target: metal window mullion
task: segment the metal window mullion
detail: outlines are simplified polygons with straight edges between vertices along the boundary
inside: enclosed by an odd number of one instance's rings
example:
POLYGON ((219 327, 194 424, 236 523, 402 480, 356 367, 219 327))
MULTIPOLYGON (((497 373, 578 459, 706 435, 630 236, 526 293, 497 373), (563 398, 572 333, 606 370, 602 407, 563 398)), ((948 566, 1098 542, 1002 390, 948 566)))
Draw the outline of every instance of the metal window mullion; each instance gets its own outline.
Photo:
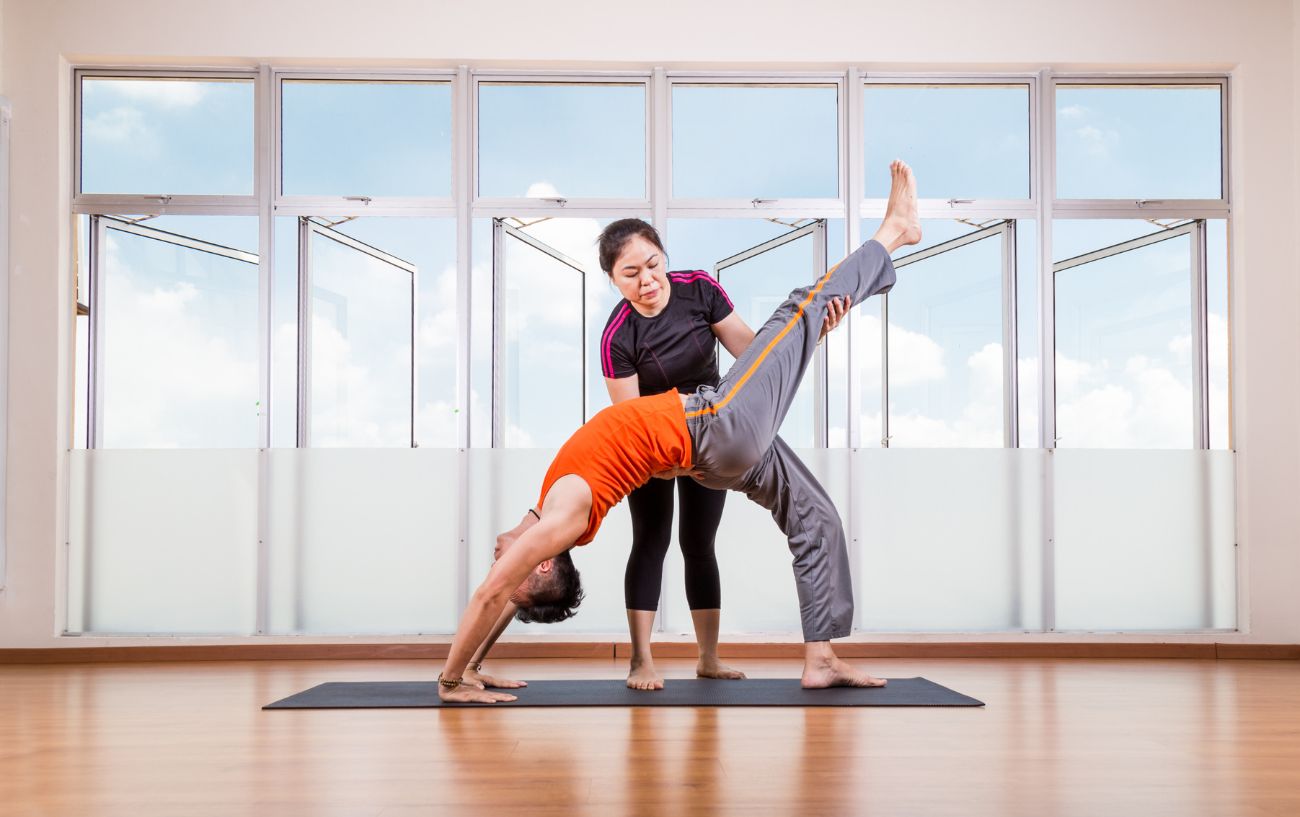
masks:
MULTIPOLYGON (((861 202, 865 194, 864 152, 865 132, 864 118, 863 79, 857 68, 849 68, 847 74, 842 133, 845 144, 844 191, 846 225, 843 252, 845 257, 861 245, 861 202)), ((855 574, 862 558, 860 544, 865 526, 864 515, 859 511, 856 499, 859 482, 857 463, 857 451, 861 443, 861 424, 860 420, 862 379, 854 352, 856 332, 863 331, 856 322, 857 309, 850 309, 845 319, 845 342, 841 345, 844 349, 847 385, 845 440, 850 454, 847 475, 849 500, 843 511, 847 516, 846 523, 849 538, 850 576, 855 574)), ((865 604, 857 604, 853 627, 863 627, 865 604)))
POLYGON ((361 216, 383 214, 406 215, 420 215, 432 212, 447 214, 455 210, 455 199, 450 196, 411 197, 352 195, 323 196, 319 195, 281 195, 277 196, 274 203, 276 211, 280 214, 302 212, 323 215, 347 214, 361 216))
POLYGON ((670 86, 663 68, 654 68, 650 86, 651 116, 653 128, 651 146, 648 150, 652 167, 651 186, 649 190, 652 209, 652 222, 667 241, 668 205, 671 195, 671 109, 670 86))
POLYGON ((106 228, 101 217, 93 215, 90 220, 88 259, 88 353, 87 424, 86 437, 88 450, 98 448, 102 442, 104 379, 104 323, 102 319, 103 301, 101 297, 102 255, 105 250, 106 228))
POLYGON ((388 265, 395 267, 413 275, 417 270, 416 265, 336 230, 331 227, 308 218, 312 232, 388 265))
POLYGON ((1191 323, 1193 376, 1193 448, 1202 450, 1210 448, 1209 407, 1208 337, 1208 281, 1205 221, 1197 220, 1192 224, 1190 255, 1192 306, 1191 323))
POLYGON ((260 265, 260 255, 231 248, 183 235, 156 229, 111 216, 98 216, 99 220, 106 228, 173 245, 253 265, 260 265))
POLYGON ((410 347, 411 351, 410 366, 410 434, 409 443, 411 448, 419 448, 416 423, 418 412, 418 363, 419 357, 418 334, 419 275, 417 266, 413 266, 409 274, 410 278, 410 347))
POLYGON ((470 462, 473 430, 471 369, 473 324, 472 233, 471 205, 473 189, 475 147, 472 143, 474 108, 470 75, 467 66, 460 66, 456 71, 453 87, 453 147, 452 192, 455 205, 457 300, 457 376, 458 516, 457 569, 456 586, 458 611, 466 610, 470 596, 470 563, 469 538, 472 491, 470 462))
POLYGON ((274 176, 274 159, 276 126, 275 97, 271 84, 272 76, 269 66, 262 65, 255 83, 255 152, 254 189, 257 197, 259 213, 258 276, 259 280, 258 329, 259 402, 257 502, 257 541, 255 571, 254 634, 263 635, 269 631, 270 589, 271 473, 272 417, 274 312, 273 257, 274 229, 271 182, 274 176))
MULTIPOLYGON (((845 105, 845 125, 843 129, 846 146, 845 191, 846 226, 845 235, 845 257, 863 243, 861 236, 862 202, 865 193, 865 165, 864 83, 862 74, 855 68, 849 68, 845 105)), ((847 391, 846 443, 851 450, 861 446, 860 418, 862 378, 854 357, 855 333, 860 331, 855 320, 858 311, 851 309, 845 320, 846 343, 847 391)), ((856 555, 857 529, 856 516, 850 508, 851 551, 856 555)))
MULTIPOLYGON (((671 246, 671 239, 669 234, 668 205, 671 195, 671 93, 670 84, 662 67, 656 67, 653 71, 649 88, 652 140, 647 148, 652 170, 651 186, 648 190, 652 207, 651 222, 659 232, 662 240, 666 245, 671 246)), ((653 625, 657 632, 664 632, 668 624, 666 612, 668 605, 660 604, 653 625)), ((661 578, 660 598, 669 598, 668 576, 664 574, 661 578)), ((714 357, 716 362, 717 353, 715 344, 714 357)))
POLYGON ((1003 317, 1004 427, 1004 445, 1009 448, 1019 448, 1018 354, 1018 304, 1016 242, 1016 221, 1010 220, 1003 223, 1001 252, 1002 256, 1003 317))
MULTIPOLYGON (((815 348, 813 365, 815 374, 814 379, 814 447, 828 448, 828 370, 826 346, 820 343, 815 348)), ((819 220, 814 224, 813 241, 813 275, 811 280, 816 281, 826 274, 827 267, 827 233, 825 220, 819 220)), ((820 323, 809 327, 810 331, 820 331, 820 323)))
POLYGON ((585 274, 586 270, 580 263, 556 249, 525 232, 509 225, 498 219, 502 230, 505 234, 522 242, 580 273, 585 274))
POLYGON ((588 318, 587 297, 588 285, 586 271, 578 270, 581 284, 581 321, 580 325, 581 337, 582 422, 585 424, 589 418, 590 392, 588 371, 589 363, 588 334, 588 318))
POLYGON ((1054 135, 1055 89, 1051 71, 1040 71, 1034 103, 1035 122, 1033 152, 1040 158, 1037 167, 1038 288, 1039 350, 1039 444, 1045 451, 1043 479, 1040 572, 1040 611, 1042 630, 1055 631, 1056 609, 1054 454, 1056 443, 1055 414, 1055 304, 1052 253, 1053 206, 1055 199, 1055 139, 1054 135))
POLYGON ((298 448, 308 448, 310 444, 311 355, 312 316, 311 311, 311 237, 314 225, 307 217, 300 217, 298 235, 299 252, 298 256, 297 337, 297 371, 296 444, 298 448))
POLYGON ((1056 274, 1121 254, 1183 236, 1192 236, 1197 222, 1189 223, 1125 241, 1054 263, 1051 268, 1056 274))
MULTIPOLYGON (((717 262, 714 267, 715 275, 725 269, 751 259, 771 250, 779 248, 793 241, 808 235, 814 235, 818 230, 820 225, 824 234, 824 223, 819 220, 811 224, 787 232, 728 257, 717 262)), ((824 274, 824 271, 816 275, 814 280, 824 274)))
POLYGON ((491 420, 492 424, 491 443, 492 448, 505 448, 504 429, 503 384, 504 380, 502 356, 504 352, 504 307, 503 300, 505 296, 504 278, 506 225, 499 219, 494 219, 492 238, 492 350, 491 420))
POLYGON ((246 215, 255 216, 260 213, 260 204, 256 196, 199 196, 153 195, 85 194, 75 196, 71 202, 71 210, 77 214, 109 214, 124 215, 128 214, 160 216, 165 215, 246 215))
POLYGON ((888 310, 889 292, 884 292, 880 298, 881 352, 881 432, 880 447, 885 448, 890 448, 889 403, 889 355, 888 310))

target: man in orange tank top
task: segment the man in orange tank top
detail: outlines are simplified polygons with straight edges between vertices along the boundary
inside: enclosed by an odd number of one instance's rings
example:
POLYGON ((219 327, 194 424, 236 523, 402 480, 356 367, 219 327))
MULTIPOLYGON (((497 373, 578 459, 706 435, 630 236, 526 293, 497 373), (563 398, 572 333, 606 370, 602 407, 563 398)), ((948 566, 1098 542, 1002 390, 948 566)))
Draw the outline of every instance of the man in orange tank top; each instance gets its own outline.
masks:
POLYGON ((487 703, 515 700, 515 696, 478 687, 481 676, 461 677, 476 649, 501 633, 503 611, 513 604, 522 620, 552 622, 572 617, 583 595, 569 549, 592 541, 607 511, 650 478, 689 474, 708 487, 738 490, 769 510, 789 540, 799 598, 805 648, 803 687, 880 686, 885 683, 839 660, 829 641, 850 634, 853 606, 846 545, 841 521, 828 495, 777 434, 815 350, 826 308, 832 299, 849 298, 853 307, 891 288, 896 280, 889 253, 921 239, 914 178, 908 165, 896 160, 891 166, 893 184, 884 221, 874 237, 811 286, 797 290, 779 307, 715 389, 703 386, 690 396, 670 392, 620 402, 597 413, 566 442, 547 471, 537 504, 515 528, 497 537, 496 561, 464 612, 439 681, 442 700, 487 703))

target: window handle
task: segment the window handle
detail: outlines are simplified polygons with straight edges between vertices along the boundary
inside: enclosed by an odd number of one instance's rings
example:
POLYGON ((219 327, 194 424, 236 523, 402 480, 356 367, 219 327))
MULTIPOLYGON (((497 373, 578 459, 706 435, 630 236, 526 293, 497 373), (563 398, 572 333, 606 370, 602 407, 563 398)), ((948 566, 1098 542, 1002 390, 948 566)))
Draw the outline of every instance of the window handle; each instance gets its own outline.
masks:
POLYGON ((1163 200, 1147 199, 1141 199, 1136 201, 1137 207, 1143 207, 1149 205, 1154 205, 1163 204, 1166 202, 1163 200))
POLYGON ((366 205, 367 205, 372 201, 371 197, 367 196, 345 196, 344 199, 348 201, 359 201, 366 205))
POLYGON ((972 199, 962 199, 951 198, 947 202, 950 207, 954 207, 960 204, 971 204, 976 200, 972 199))
POLYGON ((551 202, 561 207, 565 207, 567 204, 567 199, 559 197, 544 197, 540 200, 551 202))
POLYGON ((768 204, 774 203, 777 199, 765 198, 755 198, 751 200, 752 206, 757 207, 768 204))

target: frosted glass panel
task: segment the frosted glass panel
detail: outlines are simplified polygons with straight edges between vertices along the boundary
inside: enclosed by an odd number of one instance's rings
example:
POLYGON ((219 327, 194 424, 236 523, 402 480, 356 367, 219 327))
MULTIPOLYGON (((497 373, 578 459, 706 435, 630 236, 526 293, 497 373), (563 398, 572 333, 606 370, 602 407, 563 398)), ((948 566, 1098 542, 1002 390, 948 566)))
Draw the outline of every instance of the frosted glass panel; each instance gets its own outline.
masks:
POLYGON ((70 452, 69 631, 90 633, 249 634, 255 629, 255 582, 257 539, 257 450, 77 450, 70 452))
MULTIPOLYGON (((538 500, 543 477, 556 453, 554 449, 475 449, 470 452, 469 484, 471 492, 468 589, 471 593, 482 583, 491 565, 496 535, 515 526, 538 500)), ((572 549, 572 558, 580 574, 586 596, 575 617, 557 624, 533 624, 513 623, 507 633, 624 633, 627 627, 623 593, 623 576, 631 541, 630 517, 625 500, 609 511, 593 543, 572 549)))
POLYGON ((1033 630, 1042 627, 1041 558, 1043 535, 1042 507, 1044 452, 1039 449, 965 450, 862 449, 854 452, 856 512, 862 516, 855 583, 858 623, 862 629, 897 631, 940 630, 948 631, 1033 630))
MULTIPOLYGON (((725 633, 799 633, 801 629, 798 600, 787 540, 766 509, 748 500, 744 494, 732 491, 728 494, 723 517, 717 534, 716 551, 721 579, 722 600, 721 631, 725 633)), ((799 448, 795 451, 828 492, 846 524, 848 519, 848 484, 849 450, 799 448)), ((689 608, 685 597, 683 564, 674 524, 673 539, 664 568, 664 591, 661 598, 662 626, 667 632, 693 633, 689 608)))
POLYGON ((1224 451, 1128 451, 1060 450, 1053 456, 1057 630, 1183 630, 1235 628, 1235 568, 1234 454, 1224 451))
POLYGON ((457 617, 459 496, 455 486, 459 453, 453 449, 346 450, 278 449, 269 452, 269 631, 277 633, 447 633, 455 630, 457 617))

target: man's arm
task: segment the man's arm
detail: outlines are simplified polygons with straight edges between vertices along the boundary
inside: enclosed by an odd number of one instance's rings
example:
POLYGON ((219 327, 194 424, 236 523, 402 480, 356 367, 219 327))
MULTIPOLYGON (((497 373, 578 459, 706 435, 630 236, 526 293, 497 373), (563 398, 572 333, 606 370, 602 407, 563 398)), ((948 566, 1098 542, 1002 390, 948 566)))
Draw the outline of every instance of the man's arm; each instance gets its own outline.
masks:
POLYGON ((483 688, 517 688, 527 686, 527 682, 494 677, 483 673, 481 667, 492 647, 500 636, 507 628, 517 610, 517 605, 508 601, 504 610, 485 640, 476 651, 466 668, 462 677, 464 683, 483 688))
MULTIPOLYGON (((553 485, 546 499, 541 520, 521 534, 493 565, 484 581, 475 592, 462 617, 442 673, 442 679, 453 681, 461 679, 461 673, 478 646, 482 645, 506 608, 512 595, 541 563, 569 549, 585 528, 591 505, 590 487, 579 477, 567 474, 553 485)), ((462 684, 457 688, 439 687, 440 698, 447 701, 493 702, 514 700, 516 696, 484 690, 462 684)))

